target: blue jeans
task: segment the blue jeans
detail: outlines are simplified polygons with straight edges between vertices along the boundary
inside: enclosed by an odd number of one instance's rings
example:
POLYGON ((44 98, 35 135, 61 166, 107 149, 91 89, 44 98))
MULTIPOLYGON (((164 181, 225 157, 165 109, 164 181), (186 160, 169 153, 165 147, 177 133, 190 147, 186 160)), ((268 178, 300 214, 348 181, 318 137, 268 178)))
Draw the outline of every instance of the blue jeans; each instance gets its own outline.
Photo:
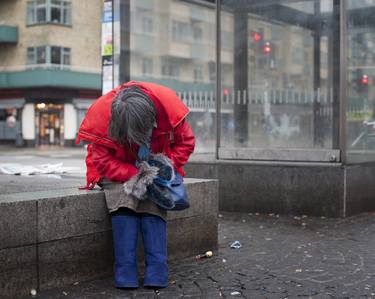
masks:
POLYGON ((145 262, 144 286, 153 287, 166 287, 168 283, 167 249, 166 230, 166 223, 162 218, 148 214, 142 214, 124 210, 126 211, 112 214, 112 225, 115 260, 115 265, 114 274, 116 287, 123 288, 138 288, 137 250, 138 238, 138 232, 140 231, 143 239, 145 262))

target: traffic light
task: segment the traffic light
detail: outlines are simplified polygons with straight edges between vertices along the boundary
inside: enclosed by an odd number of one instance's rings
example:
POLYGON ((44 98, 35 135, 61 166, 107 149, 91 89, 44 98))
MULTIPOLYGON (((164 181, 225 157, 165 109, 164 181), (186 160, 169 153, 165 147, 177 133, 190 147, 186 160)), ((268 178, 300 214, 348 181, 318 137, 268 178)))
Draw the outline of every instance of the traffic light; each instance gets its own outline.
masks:
POLYGON ((362 74, 361 78, 360 76, 359 88, 359 92, 367 96, 368 94, 369 77, 367 74, 362 74))
POLYGON ((271 54, 272 50, 271 43, 269 42, 265 42, 263 46, 263 52, 266 56, 267 55, 271 54))
POLYGON ((256 63, 256 67, 263 69, 275 69, 275 45, 269 40, 265 40, 264 28, 258 28, 255 30, 250 30, 250 47, 252 48, 254 55, 254 60, 256 63))
POLYGON ((370 79, 368 74, 362 72, 362 70, 358 69, 354 71, 353 76, 353 85, 355 90, 360 94, 364 95, 368 93, 369 82, 369 78, 370 79))
POLYGON ((361 80, 361 84, 367 86, 369 82, 369 79, 367 74, 363 74, 361 80))
POLYGON ((255 52, 259 52, 261 49, 263 44, 264 38, 264 29, 262 28, 257 28, 256 30, 252 30, 250 31, 249 42, 249 46, 252 47, 255 52))
POLYGON ((261 33, 257 31, 251 31, 251 36, 254 43, 258 43, 258 42, 262 41, 263 37, 262 33, 261 33))
POLYGON ((275 69, 275 48, 274 44, 269 41, 265 41, 262 47, 262 53, 263 59, 262 57, 263 63, 263 67, 269 69, 269 70, 274 69, 275 69))

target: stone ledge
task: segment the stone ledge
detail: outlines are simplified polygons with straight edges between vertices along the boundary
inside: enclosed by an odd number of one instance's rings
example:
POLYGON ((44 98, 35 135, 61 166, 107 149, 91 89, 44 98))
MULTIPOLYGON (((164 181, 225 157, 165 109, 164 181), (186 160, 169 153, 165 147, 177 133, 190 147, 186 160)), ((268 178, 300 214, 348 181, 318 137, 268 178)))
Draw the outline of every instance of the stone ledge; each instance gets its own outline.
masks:
POLYGON ((343 165, 339 163, 318 163, 267 161, 223 160, 216 160, 209 158, 197 161, 191 160, 184 168, 188 176, 199 178, 219 179, 220 183, 219 194, 219 207, 221 211, 302 215, 336 217, 345 217, 364 212, 375 211, 375 185, 373 181, 375 174, 375 163, 371 162, 360 164, 343 165))
MULTIPOLYGON (((71 283, 99 278, 111 274, 113 261, 112 251, 112 241, 110 220, 106 210, 104 192, 98 190, 88 191, 75 188, 6 194, 0 195, 0 276, 1 280, 0 289, 3 298, 15 298, 28 295, 31 288, 43 290, 71 283)), ((217 220, 218 206, 218 180, 186 179, 185 182, 191 202, 190 209, 179 212, 169 212, 167 226, 169 259, 178 259, 194 255, 203 251, 217 249, 217 237, 218 224, 217 220)))
POLYGON ((285 164, 266 162, 268 163, 250 163, 246 161, 227 161, 218 163, 188 163, 185 169, 188 176, 219 179, 220 183, 219 194, 219 210, 224 211, 237 212, 266 213, 319 216, 334 217, 344 217, 344 171, 349 167, 338 165, 320 165, 323 163, 312 163, 308 164, 294 163, 285 164))

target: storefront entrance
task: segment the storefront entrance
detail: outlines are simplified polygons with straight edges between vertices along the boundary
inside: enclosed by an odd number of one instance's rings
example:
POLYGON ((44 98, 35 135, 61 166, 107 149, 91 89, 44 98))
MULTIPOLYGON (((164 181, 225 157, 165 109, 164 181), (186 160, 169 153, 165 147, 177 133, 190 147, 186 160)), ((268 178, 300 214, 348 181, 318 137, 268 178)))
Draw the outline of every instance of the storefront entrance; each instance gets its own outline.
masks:
POLYGON ((55 104, 38 103, 35 110, 36 112, 36 125, 38 140, 37 145, 64 145, 63 134, 64 130, 63 119, 64 119, 63 114, 63 105, 55 104))

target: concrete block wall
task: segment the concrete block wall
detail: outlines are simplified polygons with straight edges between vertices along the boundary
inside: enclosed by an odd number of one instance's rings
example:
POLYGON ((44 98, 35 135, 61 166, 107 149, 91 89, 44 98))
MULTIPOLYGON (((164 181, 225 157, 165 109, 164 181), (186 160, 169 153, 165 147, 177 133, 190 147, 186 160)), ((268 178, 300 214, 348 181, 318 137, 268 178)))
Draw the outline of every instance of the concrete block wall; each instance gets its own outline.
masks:
MULTIPOLYGON (((0 290, 1 298, 16 298, 28 295, 31 289, 44 290, 65 285, 79 281, 89 280, 112 275, 113 263, 113 252, 110 219, 106 209, 104 193, 100 191, 80 191, 74 188, 7 194, 0 195, 0 290)), ((218 181, 213 180, 201 180, 187 179, 186 184, 191 201, 191 208, 181 212, 170 212, 168 218, 168 244, 169 258, 174 259, 192 256, 203 251, 217 248, 218 181)))

